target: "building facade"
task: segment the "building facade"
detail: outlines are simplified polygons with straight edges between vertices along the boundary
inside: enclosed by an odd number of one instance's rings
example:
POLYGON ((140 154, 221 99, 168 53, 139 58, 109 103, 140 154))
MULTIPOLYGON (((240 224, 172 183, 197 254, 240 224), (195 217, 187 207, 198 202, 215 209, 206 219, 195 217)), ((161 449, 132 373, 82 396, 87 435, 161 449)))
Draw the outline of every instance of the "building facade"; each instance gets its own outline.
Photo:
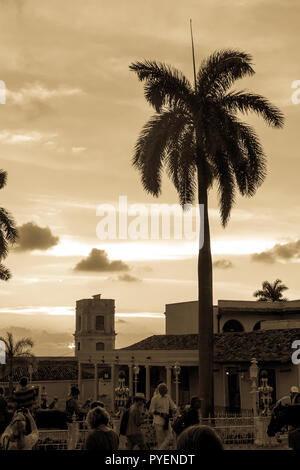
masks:
MULTIPOLYGON (((114 300, 102 299, 99 295, 76 302, 76 324, 75 341, 81 345, 76 347, 76 358, 78 362, 78 381, 83 401, 91 396, 99 398, 107 404, 110 408, 114 408, 114 395, 120 372, 125 375, 130 394, 142 391, 149 400, 159 380, 166 382, 173 397, 177 396, 175 388, 179 388, 178 399, 179 403, 189 403, 191 396, 198 394, 197 301, 166 305, 166 334, 156 335, 122 349, 114 349, 114 300), (176 366, 180 365, 180 373, 176 376, 176 366), (104 320, 96 320, 100 315, 104 315, 104 320), (98 343, 103 343, 103 347, 98 347, 98 343)), ((252 404, 249 369, 253 356, 257 359, 260 371, 267 370, 269 383, 273 388, 273 401, 288 393, 291 385, 300 385, 300 368, 291 362, 292 349, 291 345, 293 341, 300 338, 300 301, 268 303, 267 302, 219 301, 214 310, 214 396, 216 409, 220 408, 237 412, 251 408, 252 404)))

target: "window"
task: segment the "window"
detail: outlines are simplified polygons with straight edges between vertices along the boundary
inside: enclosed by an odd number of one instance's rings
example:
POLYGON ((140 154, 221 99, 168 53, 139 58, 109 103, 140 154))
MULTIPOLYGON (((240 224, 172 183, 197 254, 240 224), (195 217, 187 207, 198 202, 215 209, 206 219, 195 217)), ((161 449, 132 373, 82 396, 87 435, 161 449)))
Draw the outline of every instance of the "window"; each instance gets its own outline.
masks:
POLYGON ((256 331, 261 329, 261 321, 259 321, 254 325, 253 330, 254 331, 256 331))
POLYGON ((79 352, 80 348, 80 342, 78 342, 77 345, 77 349, 79 352))
POLYGON ((103 331, 104 329, 104 317, 103 315, 100 315, 96 316, 96 330, 100 330, 103 331))
POLYGON ((97 342, 96 345, 96 351, 99 351, 104 350, 104 343, 102 342, 97 342))
POLYGON ((243 332, 244 330, 243 326, 239 321, 235 320, 229 320, 224 324, 223 328, 223 332, 243 332))

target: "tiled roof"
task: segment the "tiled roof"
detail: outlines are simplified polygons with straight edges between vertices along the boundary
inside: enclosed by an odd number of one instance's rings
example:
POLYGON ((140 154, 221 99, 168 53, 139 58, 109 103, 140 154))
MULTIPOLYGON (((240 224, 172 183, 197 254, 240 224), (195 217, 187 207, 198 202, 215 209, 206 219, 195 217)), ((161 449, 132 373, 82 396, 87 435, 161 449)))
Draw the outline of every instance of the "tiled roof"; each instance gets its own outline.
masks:
MULTIPOLYGON (((61 358, 58 360, 54 357, 52 358, 48 358, 45 360, 37 358, 37 369, 33 373, 32 377, 33 381, 62 380, 77 380, 78 372, 78 368, 76 359, 61 358)), ((15 364, 13 380, 17 381, 23 376, 28 376, 28 368, 24 363, 19 365, 15 364)), ((7 372, 2 380, 4 381, 8 381, 8 375, 7 372)))
MULTIPOLYGON (((226 362, 249 362, 254 356, 258 361, 271 362, 275 361, 285 363, 290 362, 293 351, 291 345, 293 341, 300 338, 300 328, 295 329, 277 330, 263 330, 248 332, 232 332, 214 335, 214 361, 219 363, 226 362)), ((155 335, 122 349, 127 350, 197 350, 197 346, 198 334, 185 334, 183 335, 155 335)))

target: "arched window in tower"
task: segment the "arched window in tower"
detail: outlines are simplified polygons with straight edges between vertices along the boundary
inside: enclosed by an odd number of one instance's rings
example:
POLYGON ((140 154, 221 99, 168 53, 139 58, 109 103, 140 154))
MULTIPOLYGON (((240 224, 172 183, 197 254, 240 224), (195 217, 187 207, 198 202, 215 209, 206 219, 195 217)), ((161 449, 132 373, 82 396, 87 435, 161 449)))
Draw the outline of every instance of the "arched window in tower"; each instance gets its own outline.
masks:
POLYGON ((104 316, 102 315, 97 315, 96 318, 96 330, 104 331, 104 316))
POLYGON ((256 331, 261 329, 261 321, 259 321, 254 325, 253 330, 254 331, 256 331))
POLYGON ((100 351, 104 350, 104 343, 102 342, 97 342, 96 345, 96 351, 100 351))
POLYGON ((223 332, 243 332, 244 330, 244 328, 242 324, 237 320, 229 320, 224 324, 223 328, 223 332))

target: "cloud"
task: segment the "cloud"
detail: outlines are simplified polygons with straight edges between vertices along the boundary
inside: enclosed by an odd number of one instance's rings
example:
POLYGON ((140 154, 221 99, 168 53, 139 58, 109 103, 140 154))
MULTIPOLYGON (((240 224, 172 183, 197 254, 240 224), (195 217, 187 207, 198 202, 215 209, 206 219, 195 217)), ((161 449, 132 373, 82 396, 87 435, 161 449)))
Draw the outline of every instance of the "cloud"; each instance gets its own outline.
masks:
POLYGON ((75 266, 74 271, 89 271, 106 272, 110 272, 127 271, 130 269, 127 264, 120 260, 110 261, 107 254, 105 250, 101 250, 93 248, 87 258, 82 260, 75 266))
POLYGON ((230 260, 222 259, 213 262, 213 267, 217 269, 226 269, 233 268, 234 265, 233 264, 230 260))
POLYGON ((142 280, 140 278, 133 276, 129 274, 122 274, 124 275, 119 275, 117 279, 118 281, 127 282, 141 282, 142 280))
POLYGON ((86 147, 72 147, 72 153, 81 153, 85 151, 86 149, 86 147))
POLYGON ((298 241, 274 245, 271 249, 264 251, 260 253, 255 253, 251 256, 252 261, 259 262, 267 263, 271 264, 277 261, 289 261, 295 259, 300 259, 300 239, 296 240, 298 241))
MULTIPOLYGON (((11 131, 3 130, 0 134, 0 143, 13 145, 11 144, 21 144, 26 143, 39 142, 46 138, 48 139, 50 135, 49 134, 45 134, 35 131, 11 131)), ((51 135, 52 138, 56 135, 51 135)))
POLYGON ((18 228, 18 234, 19 236, 18 241, 14 249, 19 252, 37 250, 47 250, 52 247, 58 244, 59 240, 59 237, 53 235, 49 227, 40 227, 33 222, 28 222, 19 227, 18 228))
POLYGON ((46 101, 52 98, 70 96, 77 95, 83 92, 80 88, 63 87, 59 87, 55 89, 50 89, 39 83, 34 83, 24 87, 17 91, 7 90, 7 102, 11 101, 16 104, 21 105, 27 104, 34 100, 46 101))

